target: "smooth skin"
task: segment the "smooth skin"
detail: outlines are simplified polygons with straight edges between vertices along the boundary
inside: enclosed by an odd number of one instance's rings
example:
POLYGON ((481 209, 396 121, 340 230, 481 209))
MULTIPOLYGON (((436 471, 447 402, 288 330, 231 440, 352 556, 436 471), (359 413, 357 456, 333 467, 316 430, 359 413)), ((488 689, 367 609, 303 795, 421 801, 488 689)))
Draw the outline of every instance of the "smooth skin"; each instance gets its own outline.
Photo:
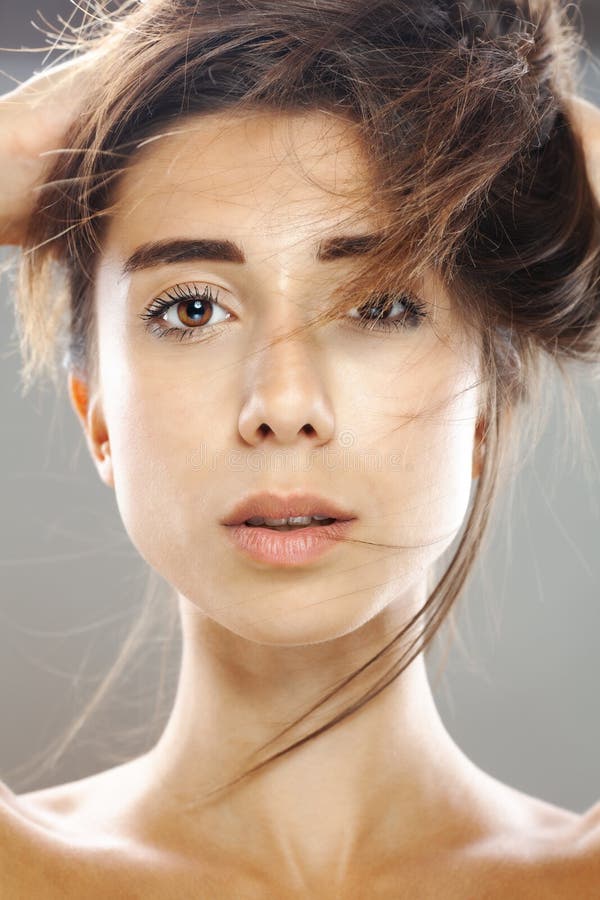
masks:
MULTIPOLYGON (((600 803, 581 816, 519 792, 484 773, 465 756, 446 730, 433 701, 422 655, 391 686, 355 715, 283 758, 210 808, 183 815, 178 805, 245 769, 249 754, 368 658, 399 629, 426 599, 426 574, 460 530, 481 463, 478 356, 453 314, 455 301, 430 274, 422 285, 428 316, 416 329, 369 333, 347 318, 270 348, 268 341, 307 319, 353 261, 316 262, 315 242, 337 234, 359 234, 377 229, 376 212, 363 215, 326 191, 365 179, 365 162, 352 142, 348 123, 314 111, 303 116, 187 117, 180 133, 148 144, 121 185, 95 282, 101 376, 97 392, 70 373, 68 391, 99 476, 114 493, 125 528, 139 552, 178 592, 184 652, 176 700, 164 733, 149 754, 72 784, 16 796, 5 785, 0 821, 4 839, 0 860, 14 896, 97 896, 204 897, 428 897, 592 897, 600 872, 600 803), (352 544, 338 546, 317 563, 286 571, 249 561, 230 547, 219 519, 248 491, 302 489, 324 493, 358 515, 352 538, 407 546, 400 550, 352 544), (139 315, 156 299, 180 284, 219 288, 218 326, 182 342, 150 333, 139 315), (172 263, 121 277, 121 266, 134 249, 149 240, 217 236, 242 244, 247 263, 172 263), (366 448, 385 463, 379 466, 324 465, 325 453, 340 452, 349 433, 354 462, 366 448), (195 465, 201 445, 209 465, 195 465), (399 453, 401 465, 384 464, 399 453), (61 888, 49 888, 48 872, 61 888)), ((23 193, 0 211, 0 228, 17 244, 34 178, 32 145, 20 164, 17 135, 5 156, 23 193)), ((592 106, 588 118, 597 147, 600 112, 592 106)), ((340 708, 331 704, 309 725, 317 727, 340 708)), ((26 128, 27 101, 23 98, 19 125, 26 128)), ((177 326, 174 306, 163 325, 177 326)), ((365 681, 343 699, 358 698, 365 681)), ((2 118, 4 135, 14 119, 2 118)))

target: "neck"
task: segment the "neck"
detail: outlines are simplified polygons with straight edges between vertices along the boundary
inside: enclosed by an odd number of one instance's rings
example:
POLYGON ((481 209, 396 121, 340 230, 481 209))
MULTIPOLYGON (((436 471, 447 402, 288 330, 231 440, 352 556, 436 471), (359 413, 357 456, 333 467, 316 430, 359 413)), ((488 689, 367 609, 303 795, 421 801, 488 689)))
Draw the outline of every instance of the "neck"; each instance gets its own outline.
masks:
POLYGON ((190 602, 180 596, 183 654, 175 703, 162 737, 147 757, 154 804, 160 803, 161 821, 172 811, 174 821, 185 822, 185 841, 213 840, 255 860, 266 859, 288 871, 301 867, 332 872, 331 865, 343 869, 376 846, 379 857, 388 850, 397 857, 399 847, 421 846, 428 835, 439 831, 441 817, 451 813, 455 821, 479 771, 456 746, 442 724, 431 693, 423 657, 421 653, 400 676, 354 714, 260 770, 221 796, 180 813, 183 807, 326 722, 355 701, 387 672, 399 654, 387 655, 322 707, 256 757, 251 754, 312 706, 338 682, 368 660, 399 632, 424 599, 423 585, 347 636, 315 644, 296 646, 264 645, 241 638, 200 613, 190 602))

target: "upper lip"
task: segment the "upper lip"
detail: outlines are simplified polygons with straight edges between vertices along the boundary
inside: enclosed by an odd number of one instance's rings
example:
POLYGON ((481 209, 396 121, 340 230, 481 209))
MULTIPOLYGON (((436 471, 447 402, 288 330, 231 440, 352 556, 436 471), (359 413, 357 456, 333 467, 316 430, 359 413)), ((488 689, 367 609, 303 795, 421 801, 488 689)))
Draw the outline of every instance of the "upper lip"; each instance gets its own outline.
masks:
POLYGON ((356 518, 353 513, 341 507, 338 503, 313 493, 298 492, 286 495, 269 492, 260 492, 248 496, 234 506, 221 523, 227 525, 237 525, 241 524, 251 517, 280 518, 314 515, 322 515, 344 521, 356 518))

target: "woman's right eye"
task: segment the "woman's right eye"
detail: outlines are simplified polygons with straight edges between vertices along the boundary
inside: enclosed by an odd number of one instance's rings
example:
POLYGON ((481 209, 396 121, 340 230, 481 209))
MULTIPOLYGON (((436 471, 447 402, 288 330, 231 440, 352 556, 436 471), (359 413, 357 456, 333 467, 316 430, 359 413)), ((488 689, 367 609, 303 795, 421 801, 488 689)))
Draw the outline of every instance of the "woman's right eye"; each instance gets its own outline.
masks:
POLYGON ((177 336, 178 340, 190 339, 194 332, 203 332, 213 328, 230 318, 231 314, 226 312, 217 302, 218 294, 214 295, 210 287, 206 286, 204 291, 200 292, 197 285, 177 285, 165 293, 171 299, 156 298, 139 317, 148 322, 147 328, 159 338, 177 336), (160 319, 167 322, 172 326, 168 329, 159 324, 160 319), (223 318, 214 320, 215 311, 219 312, 223 318), (171 319, 166 318, 170 315, 171 319))

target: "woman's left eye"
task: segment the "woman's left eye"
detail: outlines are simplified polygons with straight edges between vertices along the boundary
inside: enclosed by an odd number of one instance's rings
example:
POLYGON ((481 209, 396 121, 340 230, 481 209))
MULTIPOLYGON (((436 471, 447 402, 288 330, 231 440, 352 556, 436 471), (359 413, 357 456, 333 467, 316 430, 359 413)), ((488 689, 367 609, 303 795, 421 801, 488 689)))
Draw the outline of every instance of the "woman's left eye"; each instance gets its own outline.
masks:
POLYGON ((350 320, 355 320, 360 328, 371 330, 413 329, 418 327, 427 315, 424 303, 412 295, 402 294, 388 294, 384 293, 374 295, 358 307, 352 308, 351 313, 358 312, 358 316, 349 315, 350 320))
POLYGON ((196 284, 178 285, 164 293, 171 299, 157 298, 139 316, 147 322, 147 328, 158 337, 166 337, 177 333, 179 341, 190 338, 194 332, 207 330, 228 319, 231 314, 225 311, 217 302, 218 290, 215 296, 210 287, 206 286, 201 292, 196 284), (158 324, 158 320, 164 320, 171 324, 170 329, 158 324), (214 319, 216 310, 222 317, 214 319))

